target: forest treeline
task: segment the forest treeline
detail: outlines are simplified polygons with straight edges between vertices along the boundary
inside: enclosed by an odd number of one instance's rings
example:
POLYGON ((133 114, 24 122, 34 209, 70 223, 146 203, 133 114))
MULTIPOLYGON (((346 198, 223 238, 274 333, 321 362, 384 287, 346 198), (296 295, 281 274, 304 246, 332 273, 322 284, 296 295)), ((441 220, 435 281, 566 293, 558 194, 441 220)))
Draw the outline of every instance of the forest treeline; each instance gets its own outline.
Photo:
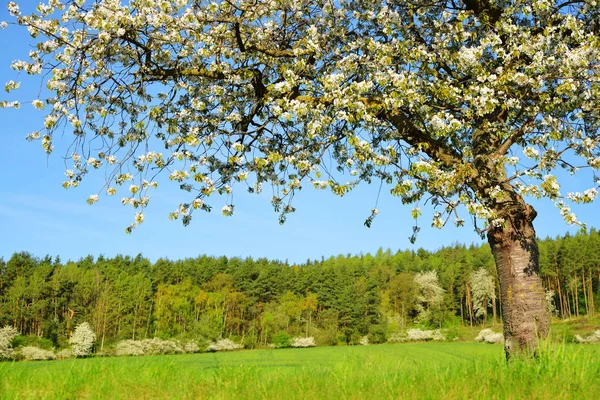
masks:
MULTIPOLYGON (((283 332, 295 336, 314 336, 318 344, 355 343, 367 334, 371 342, 385 341, 386 336, 413 326, 439 328, 483 324, 501 318, 501 301, 494 263, 488 245, 474 246, 455 245, 432 252, 424 250, 394 252, 380 249, 376 254, 338 256, 297 265, 279 261, 202 256, 174 261, 162 258, 153 263, 141 256, 91 257, 65 262, 49 256, 38 258, 28 253, 16 253, 8 260, 0 259, 0 326, 13 325, 23 335, 32 335, 52 341, 57 348, 66 346, 75 326, 87 321, 96 332, 100 349, 119 340, 161 337, 211 341, 220 338, 232 338, 248 347, 259 347, 270 343, 274 335, 283 332)), ((557 317, 562 318, 593 314, 600 295, 600 235, 595 229, 586 233, 539 241, 541 274, 547 293, 548 305, 557 317)))

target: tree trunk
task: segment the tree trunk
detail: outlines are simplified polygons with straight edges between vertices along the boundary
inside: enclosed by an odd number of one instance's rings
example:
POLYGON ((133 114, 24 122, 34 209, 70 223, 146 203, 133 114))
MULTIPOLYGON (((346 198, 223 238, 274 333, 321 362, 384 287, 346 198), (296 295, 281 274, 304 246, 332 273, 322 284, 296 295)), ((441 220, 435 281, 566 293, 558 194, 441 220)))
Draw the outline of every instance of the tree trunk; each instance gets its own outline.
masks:
POLYGON ((464 297, 460 296, 460 303, 461 321, 461 325, 464 326, 464 320, 463 303, 463 298, 464 297))
POLYGON ((564 304, 561 288, 557 265, 555 264, 556 275, 555 277, 558 293, 559 300, 560 306, 560 310, 561 318, 565 320, 565 313, 566 315, 564 304))
POLYGON ((531 206, 523 204, 512 209, 501 226, 492 226, 488 232, 488 239, 496 264, 501 290, 502 308, 505 342, 505 351, 508 359, 521 352, 528 352, 535 351, 539 339, 546 337, 549 331, 550 315, 546 307, 545 296, 539 272, 539 256, 535 233, 532 222, 536 215, 535 211, 531 206))
POLYGON ((469 288, 468 283, 466 283, 466 297, 467 305, 469 313, 470 321, 470 326, 473 327, 473 308, 472 301, 469 288))
POLYGON ((585 276, 585 268, 582 268, 582 286, 584 301, 586 315, 589 315, 588 296, 587 293, 587 288, 585 276))
POLYGON ((590 315, 594 317, 595 310, 594 303, 593 282, 592 271, 590 267, 588 285, 589 285, 588 289, 590 308, 590 315))
POLYGON ((496 315, 496 297, 495 290, 495 286, 492 282, 492 286, 494 289, 494 291, 492 295, 492 304, 493 320, 493 324, 496 324, 497 320, 496 315))

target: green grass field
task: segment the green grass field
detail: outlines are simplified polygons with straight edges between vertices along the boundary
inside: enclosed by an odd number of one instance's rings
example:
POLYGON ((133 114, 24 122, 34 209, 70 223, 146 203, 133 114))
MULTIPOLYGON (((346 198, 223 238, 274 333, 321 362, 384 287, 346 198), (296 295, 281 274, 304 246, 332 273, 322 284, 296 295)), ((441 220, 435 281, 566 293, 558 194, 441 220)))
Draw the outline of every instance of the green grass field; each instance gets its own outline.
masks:
POLYGON ((515 362, 508 365, 504 362, 502 346, 471 343, 424 343, 420 344, 394 344, 348 347, 327 347, 303 349, 261 350, 224 353, 162 356, 98 358, 43 362, 0 362, 0 396, 4 399, 30 398, 35 399, 51 398, 62 399, 78 398, 143 399, 162 398, 203 399, 207 398, 226 399, 389 399, 480 399, 484 398, 517 399, 598 399, 600 391, 600 345, 555 345, 544 353, 537 362, 515 362))

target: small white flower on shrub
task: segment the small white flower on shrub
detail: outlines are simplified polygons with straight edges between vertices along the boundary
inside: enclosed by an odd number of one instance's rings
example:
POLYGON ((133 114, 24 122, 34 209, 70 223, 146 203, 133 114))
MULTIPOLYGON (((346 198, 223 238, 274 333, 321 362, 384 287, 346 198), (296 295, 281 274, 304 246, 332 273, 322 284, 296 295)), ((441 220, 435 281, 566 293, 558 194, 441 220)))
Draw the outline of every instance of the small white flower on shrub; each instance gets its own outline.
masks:
POLYGON ((5 359, 10 359, 14 358, 14 351, 11 347, 11 342, 18 334, 17 329, 7 325, 3 328, 0 328, 0 360, 5 359))
POLYGON ((362 345, 369 345, 369 340, 367 335, 366 335, 362 337, 361 337, 359 341, 359 344, 362 345))
POLYGON ((442 341, 446 339, 440 329, 434 330, 408 329, 407 336, 409 341, 431 341, 429 340, 438 341, 442 341))
POLYGON ((478 335, 475 339, 478 342, 484 342, 492 344, 500 344, 504 342, 504 338, 502 333, 497 333, 492 330, 488 328, 481 330, 478 335))
POLYGON ((291 347, 298 348, 300 348, 315 347, 316 345, 314 338, 315 337, 307 337, 305 338, 297 337, 292 339, 291 347))
POLYGON ((584 338, 582 336, 578 335, 575 336, 577 341, 580 343, 600 343, 600 330, 596 330, 594 333, 584 338))
POLYGON ((221 339, 215 343, 211 343, 207 348, 207 351, 212 351, 210 352, 219 351, 230 351, 242 349, 244 347, 242 344, 238 344, 234 342, 229 339, 221 339))
POLYGON ((32 361, 55 360, 56 356, 53 351, 47 350, 32 346, 27 346, 20 349, 20 353, 24 360, 32 361))
POLYGON ((71 338, 72 349, 73 353, 76 357, 84 357, 90 354, 92 348, 94 344, 96 339, 96 335, 89 324, 86 322, 84 322, 77 326, 71 338))

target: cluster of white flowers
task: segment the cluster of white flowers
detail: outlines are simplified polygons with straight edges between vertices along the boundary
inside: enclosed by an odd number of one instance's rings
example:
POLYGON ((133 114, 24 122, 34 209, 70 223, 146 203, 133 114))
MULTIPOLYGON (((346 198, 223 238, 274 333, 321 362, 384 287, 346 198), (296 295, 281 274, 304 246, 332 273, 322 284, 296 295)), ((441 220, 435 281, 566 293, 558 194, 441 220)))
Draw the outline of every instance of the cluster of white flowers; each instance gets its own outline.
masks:
POLYGON ((199 351, 198 345, 192 342, 188 343, 182 343, 171 340, 164 340, 157 338, 152 339, 132 340, 124 340, 117 343, 114 350, 114 354, 118 356, 133 356, 154 355, 171 354, 194 353, 199 351))
POLYGON ((99 201, 99 195, 97 194, 91 194, 86 201, 87 203, 91 205, 94 204, 99 201))
POLYGON ((483 342, 491 344, 499 344, 504 342, 504 338, 502 333, 497 333, 492 330, 488 328, 481 330, 478 335, 475 339, 475 341, 479 342, 483 342))
POLYGON ((595 188, 591 188, 586 190, 582 193, 578 192, 572 192, 567 194, 566 198, 576 203, 590 203, 594 201, 598 195, 598 190, 595 188))
POLYGON ((582 336, 578 335, 575 336, 577 341, 580 343, 600 343, 600 330, 596 330, 596 331, 584 338, 582 336))
POLYGON ((241 344, 238 344, 229 339, 221 339, 216 342, 210 343, 206 350, 210 352, 223 351, 231 351, 243 349, 245 347, 241 344))
POLYGON ((10 359, 14 358, 14 351, 11 345, 12 340, 18 335, 17 329, 7 325, 6 327, 0 328, 0 360, 5 359, 10 359))
POLYGON ((443 341, 447 339, 440 329, 432 330, 425 330, 414 328, 416 329, 407 329, 406 336, 408 341, 443 341))
POLYGON ((566 223, 570 225, 578 225, 582 224, 578 221, 577 215, 573 212, 571 210, 570 206, 569 206, 562 201, 557 201, 556 205, 559 209, 561 215, 566 223))
POLYGON ((230 204, 231 205, 227 205, 223 206, 221 211, 224 216, 233 216, 234 206, 230 204))
POLYGON ((5 84, 5 91, 8 92, 18 89, 20 86, 20 82, 16 82, 11 80, 5 84))
POLYGON ((43 110, 45 107, 45 103, 38 99, 32 101, 32 106, 37 109, 39 110, 43 110))
POLYGON ((314 337, 296 337, 292 339, 291 343, 291 347, 298 348, 300 348, 315 347, 316 345, 314 337))
POLYGON ((89 165, 96 169, 97 169, 102 165, 102 161, 97 159, 93 157, 89 157, 86 161, 87 165, 89 165))
POLYGON ((30 361, 38 361, 51 360, 55 360, 57 357, 53 351, 47 350, 32 346, 24 346, 19 351, 19 355, 24 359, 30 361))
POLYGON ((181 182, 189 177, 189 173, 186 171, 175 170, 169 175, 169 179, 181 182))
POLYGON ((536 149, 532 147, 526 147, 523 149, 523 153, 527 158, 534 159, 539 159, 539 151, 536 149))

